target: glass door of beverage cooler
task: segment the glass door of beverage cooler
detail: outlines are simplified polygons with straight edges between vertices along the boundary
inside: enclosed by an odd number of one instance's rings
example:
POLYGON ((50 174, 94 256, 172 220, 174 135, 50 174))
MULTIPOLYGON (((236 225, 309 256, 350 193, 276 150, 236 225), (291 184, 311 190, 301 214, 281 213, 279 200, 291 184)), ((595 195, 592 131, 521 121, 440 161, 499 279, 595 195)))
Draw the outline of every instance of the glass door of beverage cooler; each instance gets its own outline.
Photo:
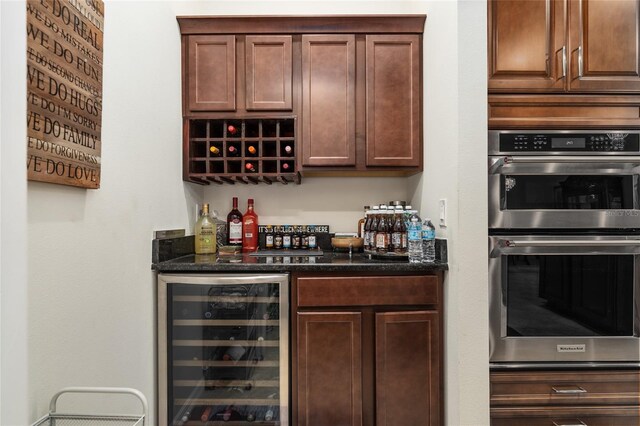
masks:
POLYGON ((159 424, 175 426, 230 424, 288 425, 288 274, 260 275, 181 275, 161 274, 158 278, 158 342, 159 424))

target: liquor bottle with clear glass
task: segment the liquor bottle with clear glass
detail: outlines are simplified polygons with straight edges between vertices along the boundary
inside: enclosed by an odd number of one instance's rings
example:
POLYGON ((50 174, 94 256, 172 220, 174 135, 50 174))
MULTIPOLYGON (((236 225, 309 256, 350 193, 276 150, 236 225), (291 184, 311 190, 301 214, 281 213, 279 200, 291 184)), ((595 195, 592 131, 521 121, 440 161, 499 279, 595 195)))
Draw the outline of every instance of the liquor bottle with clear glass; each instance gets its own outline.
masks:
POLYGON ((209 215, 209 204, 203 204, 201 216, 196 223, 195 228, 195 254, 214 254, 216 251, 216 225, 209 215))

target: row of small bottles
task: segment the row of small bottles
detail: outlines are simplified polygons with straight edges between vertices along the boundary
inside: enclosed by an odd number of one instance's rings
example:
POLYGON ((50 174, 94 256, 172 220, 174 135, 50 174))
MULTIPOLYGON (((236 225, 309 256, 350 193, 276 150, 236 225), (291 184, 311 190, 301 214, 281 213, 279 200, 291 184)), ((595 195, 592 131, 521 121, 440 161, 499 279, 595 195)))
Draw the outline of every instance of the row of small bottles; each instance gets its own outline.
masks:
MULTIPOLYGON (((233 206, 227 217, 226 229, 227 233, 226 240, 226 245, 242 248, 242 252, 255 252, 258 248, 258 216, 254 209, 254 200, 250 197, 247 202, 248 206, 244 216, 238 209, 238 198, 234 196, 232 200, 233 206)), ((215 254, 217 250, 216 238, 217 230, 217 224, 209 215, 209 204, 203 204, 201 214, 195 226, 195 254, 215 254)))
MULTIPOLYGON (((212 145, 209 149, 213 156, 240 157, 240 143, 228 143, 226 151, 223 154, 219 146, 212 145)), ((259 157, 259 147, 257 143, 246 143, 245 151, 244 155, 248 157, 259 157)), ((285 157, 293 157, 294 153, 293 145, 290 143, 282 144, 280 156, 285 157)), ((262 157, 278 157, 275 155, 266 155, 263 153, 262 157)))
POLYGON ((265 234, 265 249, 269 250, 274 249, 278 250, 281 249, 287 250, 292 249, 317 249, 317 237, 315 231, 315 226, 311 225, 303 226, 294 226, 282 225, 280 226, 267 226, 265 234))
POLYGON ((431 263, 435 261, 435 228, 428 217, 422 222, 417 211, 410 206, 398 201, 376 206, 365 206, 365 217, 359 221, 359 234, 364 240, 364 250, 384 254, 408 255, 410 263, 431 263))
POLYGON ((410 205, 403 205, 399 203, 396 205, 388 205, 384 204, 371 206, 365 206, 365 217, 359 221, 359 236, 364 239, 364 250, 371 252, 375 252, 383 254, 392 253, 403 255, 407 255, 408 245, 407 222, 409 217, 415 212, 410 205))

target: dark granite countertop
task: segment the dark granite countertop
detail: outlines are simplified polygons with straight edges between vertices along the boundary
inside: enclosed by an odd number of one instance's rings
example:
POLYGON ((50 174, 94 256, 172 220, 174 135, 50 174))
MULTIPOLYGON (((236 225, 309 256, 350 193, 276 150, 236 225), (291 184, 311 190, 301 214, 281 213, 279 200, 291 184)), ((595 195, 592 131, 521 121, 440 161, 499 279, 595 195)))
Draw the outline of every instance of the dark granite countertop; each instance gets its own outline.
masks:
POLYGON ((436 241, 436 262, 431 264, 417 263, 410 263, 406 260, 384 259, 377 258, 361 253, 355 253, 351 256, 347 253, 335 253, 325 248, 322 256, 297 255, 285 256, 283 252, 273 256, 252 256, 248 254, 228 256, 206 255, 193 255, 193 236, 175 238, 155 239, 152 245, 152 270, 159 272, 294 272, 345 272, 368 273, 424 273, 448 270, 447 262, 438 259, 446 259, 446 245, 436 241))
POLYGON ((278 256, 256 257, 247 255, 231 256, 199 255, 188 255, 154 264, 152 268, 159 272, 281 272, 344 272, 399 273, 420 273, 447 270, 449 266, 445 263, 437 262, 432 264, 416 263, 410 263, 405 260, 388 260, 372 259, 367 255, 355 252, 351 257, 347 254, 326 252, 321 256, 278 256))

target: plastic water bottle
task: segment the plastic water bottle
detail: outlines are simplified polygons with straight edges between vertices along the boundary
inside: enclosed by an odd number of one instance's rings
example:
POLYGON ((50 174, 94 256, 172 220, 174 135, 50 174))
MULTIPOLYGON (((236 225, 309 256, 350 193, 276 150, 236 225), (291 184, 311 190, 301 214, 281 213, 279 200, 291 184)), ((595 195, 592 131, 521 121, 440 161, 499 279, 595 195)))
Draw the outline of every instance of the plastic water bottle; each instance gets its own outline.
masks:
POLYGON ((422 229, 421 220, 416 211, 414 210, 409 218, 407 227, 408 247, 408 255, 410 263, 420 263, 422 260, 422 229))
POLYGON ((422 225, 422 263, 431 263, 435 262, 435 228, 430 219, 426 218, 422 225))

